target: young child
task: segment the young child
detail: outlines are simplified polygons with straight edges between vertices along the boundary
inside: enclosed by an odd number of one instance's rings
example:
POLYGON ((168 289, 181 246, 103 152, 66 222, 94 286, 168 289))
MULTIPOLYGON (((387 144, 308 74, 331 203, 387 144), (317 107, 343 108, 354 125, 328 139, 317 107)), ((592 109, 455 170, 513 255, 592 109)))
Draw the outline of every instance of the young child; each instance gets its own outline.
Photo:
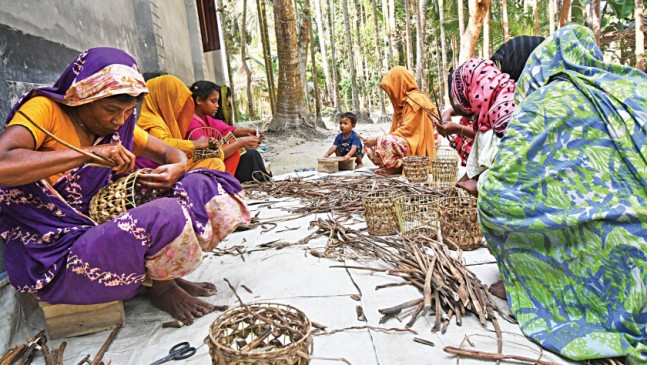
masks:
POLYGON ((353 129, 356 125, 357 118, 353 113, 347 112, 341 115, 340 120, 340 132, 336 137, 331 148, 327 151, 324 157, 328 157, 334 153, 338 156, 345 156, 345 161, 349 161, 352 157, 356 157, 356 168, 363 168, 362 157, 363 157, 362 148, 362 143, 358 134, 353 131, 353 129))

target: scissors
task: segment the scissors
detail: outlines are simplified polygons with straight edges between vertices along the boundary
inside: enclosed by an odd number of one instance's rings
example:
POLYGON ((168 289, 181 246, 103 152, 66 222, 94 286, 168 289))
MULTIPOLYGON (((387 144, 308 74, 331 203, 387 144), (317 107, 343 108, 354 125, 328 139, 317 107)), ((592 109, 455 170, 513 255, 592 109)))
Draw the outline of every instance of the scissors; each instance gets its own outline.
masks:
POLYGON ((174 360, 175 361, 184 359, 188 358, 192 356, 197 352, 196 348, 191 346, 188 342, 182 342, 173 346, 169 351, 169 355, 165 356, 149 365, 156 365, 164 363, 168 361, 174 360))

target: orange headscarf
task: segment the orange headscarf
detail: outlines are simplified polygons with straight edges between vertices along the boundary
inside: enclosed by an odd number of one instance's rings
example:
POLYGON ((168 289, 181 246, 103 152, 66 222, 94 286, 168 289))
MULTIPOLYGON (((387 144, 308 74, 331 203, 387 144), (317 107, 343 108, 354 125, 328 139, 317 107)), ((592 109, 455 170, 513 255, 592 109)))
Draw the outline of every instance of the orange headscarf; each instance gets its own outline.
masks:
POLYGON ((146 84, 150 92, 145 96, 141 110, 141 115, 138 121, 138 126, 171 146, 181 149, 186 153, 191 153, 194 149, 193 142, 183 140, 194 112, 194 105, 189 88, 175 76, 165 75, 150 79, 146 84))
POLYGON ((407 156, 426 156, 433 157, 435 153, 434 126, 433 122, 427 113, 429 112, 437 114, 436 108, 428 97, 418 89, 413 75, 401 66, 396 66, 385 75, 380 85, 390 98, 394 111, 394 115, 391 128, 389 133, 405 139, 409 146, 407 156))

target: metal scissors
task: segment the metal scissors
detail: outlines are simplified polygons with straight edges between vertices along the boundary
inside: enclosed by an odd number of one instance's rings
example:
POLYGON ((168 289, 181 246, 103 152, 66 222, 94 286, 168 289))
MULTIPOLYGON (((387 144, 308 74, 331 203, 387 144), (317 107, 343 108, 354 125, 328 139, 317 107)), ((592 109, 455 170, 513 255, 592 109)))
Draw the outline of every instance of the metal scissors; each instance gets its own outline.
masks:
POLYGON ((165 356, 149 365, 156 365, 164 363, 168 361, 174 360, 175 361, 184 359, 188 358, 192 356, 197 352, 196 348, 191 346, 188 342, 182 342, 173 346, 169 351, 169 355, 165 356))

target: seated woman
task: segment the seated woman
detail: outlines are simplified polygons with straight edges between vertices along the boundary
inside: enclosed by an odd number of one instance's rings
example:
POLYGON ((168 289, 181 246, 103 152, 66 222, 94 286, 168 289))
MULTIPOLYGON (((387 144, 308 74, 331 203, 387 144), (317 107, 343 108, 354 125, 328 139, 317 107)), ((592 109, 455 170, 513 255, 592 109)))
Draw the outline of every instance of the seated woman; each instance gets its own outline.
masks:
POLYGON ((366 155, 375 165, 381 167, 375 173, 395 174, 402 171, 402 159, 407 156, 426 156, 433 157, 435 153, 435 140, 434 125, 429 114, 437 114, 436 108, 428 97, 418 89, 413 75, 401 66, 396 66, 385 75, 380 85, 390 98, 394 112, 391 129, 387 135, 367 138, 364 142, 366 155))
POLYGON ((231 90, 227 85, 222 85, 219 89, 218 109, 214 117, 216 120, 220 120, 229 126, 233 126, 232 109, 231 103, 232 97, 231 90))
POLYGON ((15 105, 7 118, 8 126, 0 136, 0 234, 6 245, 5 260, 10 282, 19 292, 28 292, 49 303, 92 304, 132 298, 146 282, 153 281, 148 293, 153 304, 183 321, 202 316, 212 310, 211 305, 194 297, 213 295, 216 287, 209 283, 192 283, 180 278, 194 270, 201 262, 203 250, 210 250, 240 223, 247 223, 251 215, 239 196, 242 187, 228 174, 206 170, 197 170, 185 175, 186 156, 136 127, 133 112, 138 101, 148 91, 134 59, 122 51, 111 48, 94 48, 83 53, 68 67, 54 86, 32 90, 15 105), (90 198, 100 189, 133 170, 136 155, 144 155, 162 165, 150 173, 140 175, 140 182, 144 187, 169 189, 169 197, 158 199, 129 210, 118 217, 99 225, 88 216, 90 198), (67 148, 39 129, 36 124, 57 138, 97 156, 109 159, 117 164, 112 169, 93 165, 94 159, 67 148))
POLYGON ((614 357, 624 357, 627 364, 647 363, 647 180, 647 151, 645 147, 647 115, 647 74, 631 67, 606 63, 590 29, 577 25, 569 25, 558 30, 536 49, 518 83, 515 98, 520 107, 510 121, 495 160, 479 192, 479 216, 490 250, 496 257, 505 287, 508 302, 523 332, 543 347, 574 360, 614 357))
MULTIPOLYGON (((164 75, 153 78, 146 82, 149 92, 144 99, 137 125, 145 131, 167 144, 184 152, 189 158, 186 171, 197 168, 205 168, 214 170, 225 171, 222 153, 219 158, 209 158, 195 161, 191 158, 195 150, 209 147, 209 138, 204 136, 194 141, 189 141, 184 139, 193 115, 195 106, 188 87, 176 77, 171 75, 164 75)), ((144 157, 138 157, 137 162, 137 168, 155 168, 158 164, 144 157)))
POLYGON ((219 88, 216 84, 208 81, 197 81, 190 88, 195 106, 195 112, 187 131, 186 138, 190 140, 197 140, 201 138, 219 138, 231 133, 238 139, 223 146, 225 170, 236 177, 241 183, 254 180, 264 181, 272 176, 266 170, 262 157, 257 150, 264 135, 262 131, 250 128, 242 128, 230 126, 220 120, 213 117, 218 110, 220 97, 219 88), (245 153, 241 155, 240 149, 245 148, 245 153), (218 132, 213 134, 210 129, 218 132))
POLYGON ((459 143, 466 147, 469 141, 462 138, 473 139, 473 145, 464 151, 461 157, 466 159, 466 174, 456 185, 463 188, 473 195, 477 195, 477 181, 482 173, 486 172, 491 165, 498 150, 499 141, 503 135, 509 119, 516 108, 513 98, 515 87, 514 80, 510 79, 509 74, 501 73, 493 61, 475 58, 465 62, 451 73, 448 93, 453 109, 459 114, 473 121, 470 128, 461 124, 451 123, 438 125, 438 132, 443 135, 449 135, 456 134, 459 140, 452 143, 453 148, 459 143))

